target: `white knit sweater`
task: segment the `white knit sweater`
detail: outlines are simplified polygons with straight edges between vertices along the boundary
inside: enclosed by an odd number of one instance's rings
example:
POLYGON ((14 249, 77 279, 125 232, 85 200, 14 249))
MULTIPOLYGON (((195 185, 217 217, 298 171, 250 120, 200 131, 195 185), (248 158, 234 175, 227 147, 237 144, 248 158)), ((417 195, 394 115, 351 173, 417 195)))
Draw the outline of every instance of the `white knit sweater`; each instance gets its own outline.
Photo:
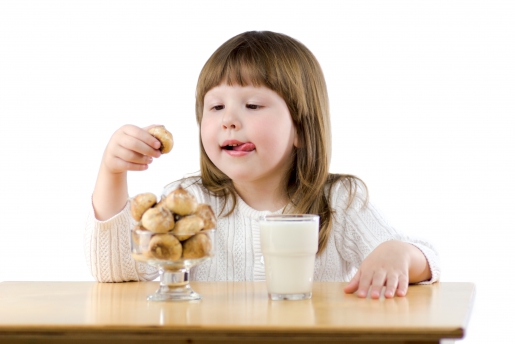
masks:
MULTIPOLYGON (((432 275, 431 280, 420 283, 433 283, 440 278, 440 266, 438 254, 432 245, 426 241, 405 236, 393 229, 370 203, 363 208, 364 192, 360 188, 351 206, 347 209, 348 190, 341 182, 333 187, 331 202, 334 211, 333 225, 326 248, 316 259, 314 280, 319 281, 349 281, 355 273, 363 260, 377 245, 388 240, 399 240, 413 244, 423 252, 429 264, 432 275)), ((258 220, 261 215, 271 214, 267 211, 256 211, 246 204, 242 199, 238 198, 235 210, 230 216, 218 218, 216 237, 215 257, 192 268, 190 278, 194 280, 207 281, 253 281, 264 280, 264 266, 260 245, 258 220)), ((130 230, 136 222, 130 217, 129 202, 120 213, 105 221, 96 220, 92 206, 87 221, 85 233, 85 252, 87 263, 94 278, 100 282, 145 281, 155 279, 158 275, 157 269, 146 264, 134 261, 131 255, 130 240, 130 230)), ((200 203, 210 203, 216 215, 220 213, 224 201, 211 195, 198 183, 187 182, 182 185, 192 192, 200 203)), ((175 182, 166 187, 163 194, 167 194, 179 184, 175 182)))

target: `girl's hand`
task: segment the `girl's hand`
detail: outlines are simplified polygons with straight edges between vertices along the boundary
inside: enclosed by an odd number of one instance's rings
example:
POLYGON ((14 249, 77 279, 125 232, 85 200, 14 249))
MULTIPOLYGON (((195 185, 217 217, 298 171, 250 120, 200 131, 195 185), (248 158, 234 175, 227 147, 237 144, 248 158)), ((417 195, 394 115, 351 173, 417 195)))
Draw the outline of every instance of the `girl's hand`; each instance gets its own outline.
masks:
POLYGON ((106 148, 103 156, 102 163, 109 172, 113 174, 117 174, 128 171, 139 171, 146 170, 153 159, 160 157, 161 153, 159 149, 161 142, 149 134, 147 130, 157 125, 153 125, 143 128, 132 125, 124 125, 113 134, 106 148))
POLYGON ((395 293, 399 296, 405 296, 408 288, 409 280, 409 274, 412 249, 419 250, 411 244, 398 241, 388 241, 382 243, 373 250, 362 263, 358 271, 349 283, 343 290, 347 293, 353 293, 357 290, 358 297, 365 298, 368 294, 369 288, 371 287, 370 295, 372 299, 379 299, 383 286, 386 286, 384 297, 389 298, 393 298, 395 293))

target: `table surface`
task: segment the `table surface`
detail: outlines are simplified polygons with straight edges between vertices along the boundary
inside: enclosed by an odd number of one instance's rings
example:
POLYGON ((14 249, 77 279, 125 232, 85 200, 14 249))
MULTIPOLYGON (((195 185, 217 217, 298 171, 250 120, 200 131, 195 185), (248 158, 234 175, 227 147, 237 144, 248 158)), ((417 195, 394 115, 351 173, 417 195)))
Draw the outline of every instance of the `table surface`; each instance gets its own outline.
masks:
POLYGON ((472 307, 475 291, 473 283, 436 283, 432 285, 416 285, 410 286, 406 297, 390 299, 362 299, 353 294, 345 294, 342 289, 347 283, 333 282, 314 282, 312 299, 299 301, 269 301, 264 282, 191 282, 193 289, 202 295, 203 300, 187 302, 150 302, 145 297, 158 289, 158 282, 99 283, 93 282, 2 282, 0 286, 0 338, 26 343, 38 338, 42 342, 59 342, 63 340, 78 339, 77 343, 92 341, 98 344, 119 339, 125 343, 153 339, 155 343, 172 339, 186 343, 201 343, 215 341, 244 340, 254 342, 314 341, 373 342, 378 340, 396 342, 429 342, 438 343, 441 338, 463 338, 472 307))

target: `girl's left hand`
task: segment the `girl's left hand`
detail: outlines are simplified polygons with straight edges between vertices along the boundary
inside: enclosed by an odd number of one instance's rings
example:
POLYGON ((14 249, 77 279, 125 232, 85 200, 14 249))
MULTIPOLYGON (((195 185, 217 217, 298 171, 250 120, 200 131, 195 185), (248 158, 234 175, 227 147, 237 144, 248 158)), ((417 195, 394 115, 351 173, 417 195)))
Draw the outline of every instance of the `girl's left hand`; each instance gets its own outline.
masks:
POLYGON ((384 297, 389 298, 393 298, 395 293, 399 296, 406 296, 409 283, 410 250, 409 246, 404 246, 410 244, 398 241, 388 241, 382 243, 373 250, 365 259, 360 266, 358 271, 349 283, 343 290, 347 293, 353 293, 357 290, 358 297, 365 298, 368 294, 369 288, 371 287, 370 295, 372 299, 379 299, 383 286, 386 286, 384 297))

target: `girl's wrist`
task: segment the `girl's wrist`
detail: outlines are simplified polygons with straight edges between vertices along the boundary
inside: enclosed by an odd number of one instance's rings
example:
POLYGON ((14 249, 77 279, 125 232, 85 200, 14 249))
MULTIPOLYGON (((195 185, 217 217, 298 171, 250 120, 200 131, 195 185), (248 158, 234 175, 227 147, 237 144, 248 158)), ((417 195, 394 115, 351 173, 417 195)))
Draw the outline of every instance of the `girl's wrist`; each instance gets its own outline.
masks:
POLYGON ((431 279, 431 271, 429 265, 425 256, 419 248, 412 244, 408 243, 404 243, 408 246, 410 260, 409 267, 409 283, 416 283, 431 279))
POLYGON ((113 173, 102 163, 98 175, 92 198, 95 215, 98 220, 105 220, 116 214, 125 207, 125 205, 128 199, 127 172, 113 173))

